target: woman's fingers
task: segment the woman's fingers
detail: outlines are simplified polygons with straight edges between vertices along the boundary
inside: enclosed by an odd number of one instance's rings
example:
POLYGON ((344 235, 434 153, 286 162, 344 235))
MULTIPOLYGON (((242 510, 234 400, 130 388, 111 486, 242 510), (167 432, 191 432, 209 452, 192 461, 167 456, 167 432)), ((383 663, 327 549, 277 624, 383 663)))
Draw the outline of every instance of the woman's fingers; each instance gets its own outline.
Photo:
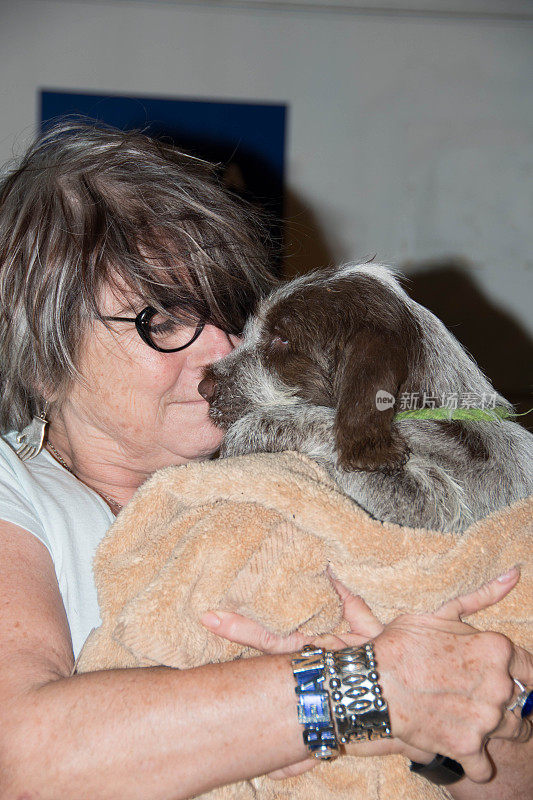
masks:
POLYGON ((350 632, 361 636, 361 641, 363 642, 373 638, 380 634, 384 627, 370 609, 361 596, 357 595, 353 595, 347 587, 339 580, 335 577, 328 567, 329 575, 334 587, 343 603, 343 615, 350 625, 350 632))
POLYGON ((533 654, 518 645, 513 644, 509 667, 509 671, 510 675, 520 681, 527 686, 533 686, 533 654))
POLYGON ((270 654, 291 653, 301 650, 305 645, 310 644, 327 649, 339 649, 347 646, 347 642, 333 635, 311 636, 297 632, 284 636, 272 633, 255 621, 233 612, 217 610, 216 612, 210 611, 203 615, 200 621, 204 626, 214 633, 233 642, 270 654))
POLYGON ((506 709, 503 715, 501 723, 498 726, 490 735, 490 739, 505 739, 519 743, 523 743, 530 740, 532 733, 532 723, 530 719, 522 718, 520 714, 506 709))
POLYGON ((503 599, 514 587, 519 580, 520 574, 518 567, 513 567, 512 569, 495 579, 486 583, 473 592, 458 597, 446 602, 435 612, 435 616, 442 619, 457 620, 491 606, 503 599))
POLYGON ((219 610, 206 612, 200 621, 204 626, 214 633, 235 643, 256 649, 265 653, 281 653, 296 652, 307 644, 311 644, 328 649, 337 649, 345 647, 349 644, 353 646, 364 642, 377 636, 383 630, 383 626, 360 596, 355 596, 338 580, 330 573, 330 578, 343 603, 344 615, 350 626, 350 634, 346 634, 347 641, 333 635, 311 636, 296 632, 284 637, 270 632, 260 624, 237 613, 219 610))
POLYGON ((484 745, 479 752, 475 754, 462 757, 460 763, 464 770, 466 776, 471 780, 477 783, 486 783, 493 777, 494 771, 494 767, 486 751, 484 745))
POLYGON ((310 758, 305 760, 281 769, 267 773, 267 777, 268 777, 274 780, 280 780, 297 776, 312 769, 318 765, 319 761, 315 758, 310 758))
MULTIPOLYGON (((512 681, 511 686, 512 691, 508 698, 504 701, 501 720, 497 727, 490 734, 490 738, 499 738, 522 742, 528 741, 532 734, 532 719, 521 718, 521 710, 519 706, 510 711, 508 707, 513 705, 522 691, 521 687, 512 681)), ((509 675, 517 679, 524 686, 531 686, 533 682, 533 656, 518 645, 511 644, 512 649, 508 666, 509 675)))
POLYGON ((272 654, 277 653, 295 652, 312 641, 311 637, 296 632, 285 637, 271 633, 258 623, 237 613, 218 610, 216 612, 210 611, 203 615, 200 621, 204 626, 214 633, 233 642, 256 649, 263 652, 272 654))

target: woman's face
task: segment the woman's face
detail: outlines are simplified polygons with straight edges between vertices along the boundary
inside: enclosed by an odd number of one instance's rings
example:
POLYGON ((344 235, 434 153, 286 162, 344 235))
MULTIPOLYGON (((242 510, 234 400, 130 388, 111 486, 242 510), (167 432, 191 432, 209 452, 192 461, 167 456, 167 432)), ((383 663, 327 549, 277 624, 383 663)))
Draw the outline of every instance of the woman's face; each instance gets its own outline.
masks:
MULTIPOLYGON (((212 454, 220 444, 223 433, 209 421, 207 403, 197 391, 204 366, 227 355, 237 341, 212 325, 206 325, 197 340, 183 351, 164 353, 156 351, 141 340, 133 322, 111 322, 111 329, 96 319, 90 326, 85 337, 79 367, 86 384, 75 382, 61 406, 61 414, 86 426, 88 436, 100 440, 104 449, 110 447, 123 456, 125 464, 149 472, 167 465, 180 464, 212 454)), ((103 293, 100 308, 104 316, 133 316, 140 311, 143 304, 108 288, 103 293)))

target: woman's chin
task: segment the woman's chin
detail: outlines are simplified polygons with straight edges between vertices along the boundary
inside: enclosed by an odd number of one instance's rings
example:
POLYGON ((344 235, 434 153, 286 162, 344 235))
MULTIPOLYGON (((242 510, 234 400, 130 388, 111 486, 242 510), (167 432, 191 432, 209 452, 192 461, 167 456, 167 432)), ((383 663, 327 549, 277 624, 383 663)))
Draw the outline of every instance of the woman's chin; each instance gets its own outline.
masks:
POLYGON ((191 431, 187 431, 186 436, 175 439, 172 443, 170 448, 180 459, 180 463, 185 463, 191 460, 199 460, 208 458, 214 454, 220 447, 225 432, 215 427, 207 418, 205 424, 198 427, 194 436, 191 431))

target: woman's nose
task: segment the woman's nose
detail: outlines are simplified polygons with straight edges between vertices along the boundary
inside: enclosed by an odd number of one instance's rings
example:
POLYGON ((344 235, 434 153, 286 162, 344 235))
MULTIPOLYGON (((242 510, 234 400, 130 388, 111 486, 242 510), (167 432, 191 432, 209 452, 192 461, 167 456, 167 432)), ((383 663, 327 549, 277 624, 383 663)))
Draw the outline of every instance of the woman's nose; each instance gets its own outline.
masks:
POLYGON ((189 349, 189 366, 202 366, 219 360, 230 353, 234 348, 228 334, 213 325, 207 324, 198 339, 189 349))

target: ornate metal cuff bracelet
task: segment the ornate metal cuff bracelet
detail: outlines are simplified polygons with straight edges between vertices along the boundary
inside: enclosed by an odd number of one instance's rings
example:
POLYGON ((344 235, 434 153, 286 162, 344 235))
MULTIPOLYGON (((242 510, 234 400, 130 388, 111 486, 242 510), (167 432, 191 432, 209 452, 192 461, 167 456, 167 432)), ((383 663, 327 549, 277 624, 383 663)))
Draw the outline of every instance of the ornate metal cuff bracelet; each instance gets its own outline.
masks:
POLYGON ((342 744, 355 740, 365 740, 392 737, 387 703, 382 695, 372 643, 370 642, 358 648, 348 648, 326 654, 326 666, 331 702, 338 738, 342 744))
POLYGON ((364 740, 391 737, 388 705, 382 696, 372 642, 362 646, 333 652, 307 645, 298 656, 292 660, 293 671, 297 685, 295 690, 298 698, 298 720, 304 727, 303 738, 308 749, 315 757, 330 760, 338 755, 339 745, 355 740, 364 740))

